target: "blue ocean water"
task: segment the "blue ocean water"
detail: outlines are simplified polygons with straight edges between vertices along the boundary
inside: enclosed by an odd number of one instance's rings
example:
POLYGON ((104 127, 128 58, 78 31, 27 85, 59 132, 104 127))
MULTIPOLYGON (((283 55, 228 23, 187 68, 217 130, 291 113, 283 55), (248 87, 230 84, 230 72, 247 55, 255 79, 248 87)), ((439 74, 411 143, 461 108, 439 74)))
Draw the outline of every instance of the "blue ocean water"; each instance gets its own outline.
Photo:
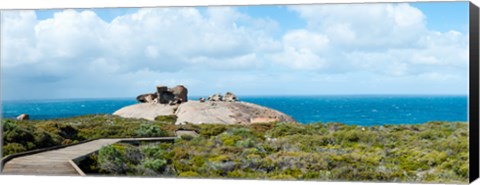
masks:
MULTIPOLYGON (((240 97, 242 101, 250 102, 272 108, 288 114, 301 123, 324 122, 340 122, 348 124, 365 125, 398 124, 409 124, 422 123, 430 121, 467 121, 467 108, 468 100, 467 96, 375 96, 276 96, 240 97)), ((22 113, 28 113, 32 119, 43 119, 60 118, 76 116, 88 114, 110 114, 122 107, 136 103, 135 99, 131 98, 125 98, 121 99, 80 99, 56 100, 6 101, 2 102, 2 116, 5 118, 14 118, 22 113)), ((195 100, 199 97, 190 97, 191 99, 195 100)))

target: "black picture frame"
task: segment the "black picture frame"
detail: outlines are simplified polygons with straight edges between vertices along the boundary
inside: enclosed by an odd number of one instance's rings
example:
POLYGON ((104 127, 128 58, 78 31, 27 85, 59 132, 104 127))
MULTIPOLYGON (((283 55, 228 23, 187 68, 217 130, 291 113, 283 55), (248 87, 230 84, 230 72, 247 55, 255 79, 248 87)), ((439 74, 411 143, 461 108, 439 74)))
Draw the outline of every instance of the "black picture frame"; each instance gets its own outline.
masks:
POLYGON ((470 183, 476 180, 479 176, 479 143, 480 139, 479 134, 479 104, 480 106, 479 97, 479 40, 479 8, 474 4, 470 1, 469 12, 469 34, 470 38, 469 47, 469 73, 470 77, 469 86, 469 164, 469 179, 470 183))

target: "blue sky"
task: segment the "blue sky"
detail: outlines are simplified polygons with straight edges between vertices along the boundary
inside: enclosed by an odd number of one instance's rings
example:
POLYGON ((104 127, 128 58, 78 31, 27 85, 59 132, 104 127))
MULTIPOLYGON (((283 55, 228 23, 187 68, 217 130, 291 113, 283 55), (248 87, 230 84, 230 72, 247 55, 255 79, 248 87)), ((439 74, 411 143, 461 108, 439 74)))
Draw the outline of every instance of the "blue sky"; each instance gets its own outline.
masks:
POLYGON ((335 94, 466 94, 468 85, 468 2, 437 2, 433 3, 399 3, 280 6, 267 6, 163 8, 146 9, 134 8, 19 11, 5 11, 2 20, 2 67, 2 95, 4 99, 100 98, 105 97, 131 97, 154 90, 155 85, 186 85, 191 95, 205 95, 222 92, 232 91, 240 95, 312 95, 335 94))
MULTIPOLYGON (((440 31, 448 31, 453 28, 456 28, 463 33, 468 32, 468 2, 418 2, 416 3, 410 3, 410 5, 419 9, 426 15, 428 28, 440 31)), ((293 29, 297 29, 305 26, 305 21, 298 18, 294 12, 288 10, 287 6, 275 6, 272 5, 268 6, 246 6, 238 7, 239 11, 247 14, 253 17, 268 17, 275 20, 281 24, 281 28, 285 30, 293 29)), ((137 8, 107 8, 103 9, 92 9, 99 17, 108 22, 119 16, 133 13, 139 9, 137 8)), ((63 10, 41 10, 36 11, 37 19, 42 20, 49 18, 52 18, 54 13, 62 11, 63 10)))

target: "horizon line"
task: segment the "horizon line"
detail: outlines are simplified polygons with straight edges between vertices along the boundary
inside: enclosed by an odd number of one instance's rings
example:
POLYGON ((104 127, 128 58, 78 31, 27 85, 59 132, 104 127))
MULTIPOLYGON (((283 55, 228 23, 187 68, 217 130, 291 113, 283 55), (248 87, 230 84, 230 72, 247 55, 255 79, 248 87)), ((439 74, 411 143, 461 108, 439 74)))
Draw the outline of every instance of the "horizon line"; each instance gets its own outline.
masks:
MULTIPOLYGON (((368 94, 364 93, 366 94, 287 94, 267 95, 241 94, 237 94, 235 95, 241 99, 241 97, 283 97, 298 97, 305 96, 303 97, 328 96, 467 96, 468 98, 469 94, 422 94, 421 93, 415 94, 368 94)), ((34 99, 0 99, 0 102, 9 101, 31 101, 52 100, 50 101, 57 100, 93 100, 98 99, 96 100, 103 99, 128 99, 132 98, 132 100, 135 100, 136 96, 133 96, 129 97, 76 97, 56 98, 34 99)), ((190 97, 207 97, 211 95, 209 95, 187 95, 190 97)))

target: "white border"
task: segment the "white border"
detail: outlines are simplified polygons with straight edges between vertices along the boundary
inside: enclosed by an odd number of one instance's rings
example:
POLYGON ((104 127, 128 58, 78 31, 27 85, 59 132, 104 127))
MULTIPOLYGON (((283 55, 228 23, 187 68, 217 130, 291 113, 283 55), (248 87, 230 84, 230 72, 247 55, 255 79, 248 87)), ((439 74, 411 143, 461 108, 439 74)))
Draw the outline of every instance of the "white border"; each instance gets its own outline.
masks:
MULTIPOLYGON (((25 9, 43 9, 78 8, 135 7, 154 7, 177 6, 238 5, 254 5, 277 4, 303 4, 326 3, 362 3, 385 2, 418 2, 463 1, 461 0, 241 0, 232 0, 228 1, 216 0, 139 0, 40 0, 4 0, 0 2, 0 10, 25 9)), ((364 182, 339 182, 311 181, 269 181, 247 180, 222 180, 192 179, 154 178, 124 177, 91 177, 41 176, 3 175, 0 174, 0 180, 1 184, 47 184, 52 185, 56 184, 67 185, 110 184, 116 184, 120 185, 129 184, 167 184, 171 185, 182 184, 209 185, 242 185, 246 184, 257 185, 308 185, 316 184, 337 185, 345 184, 354 185, 388 185, 397 184, 401 185, 407 183, 386 183, 364 182)), ((480 0, 470 0, 477 5, 480 5, 480 0)), ((480 179, 471 184, 480 185, 480 179)))

